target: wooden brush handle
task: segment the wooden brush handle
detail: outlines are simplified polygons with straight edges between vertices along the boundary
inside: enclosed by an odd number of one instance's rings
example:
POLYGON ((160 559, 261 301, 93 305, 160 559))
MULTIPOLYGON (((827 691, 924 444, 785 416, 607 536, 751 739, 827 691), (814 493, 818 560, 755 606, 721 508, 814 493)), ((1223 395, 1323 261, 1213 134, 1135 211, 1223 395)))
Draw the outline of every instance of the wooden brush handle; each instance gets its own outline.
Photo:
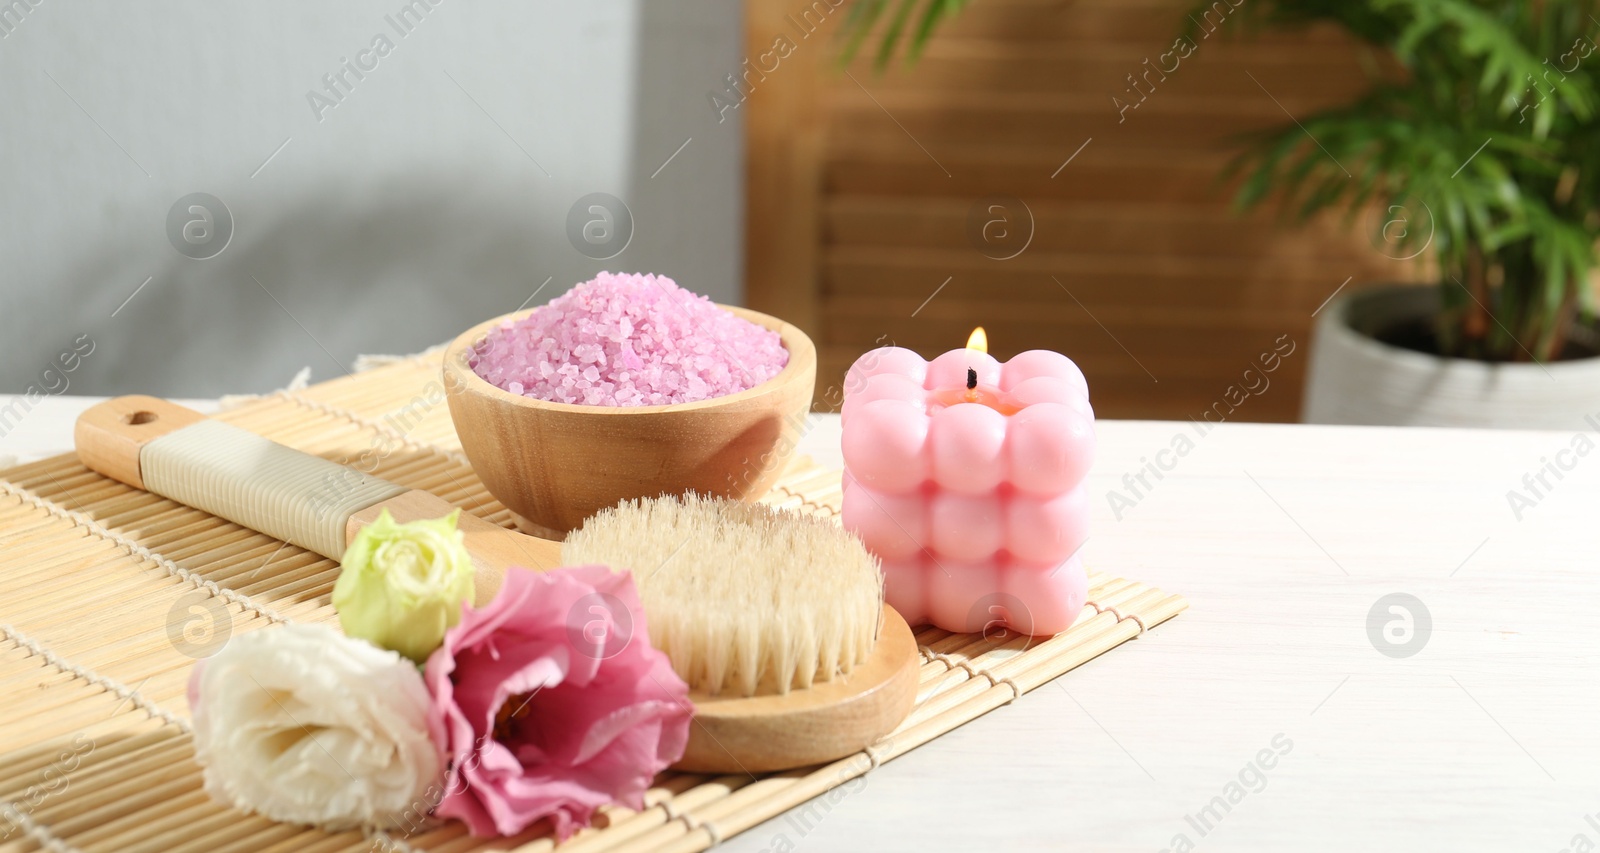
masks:
MULTIPOLYGON (((387 507, 399 522, 445 516, 455 508, 430 493, 412 490, 291 448, 169 402, 148 396, 127 396, 96 405, 80 415, 74 431, 79 460, 93 470, 137 488, 175 500, 336 560, 340 559, 350 538, 387 507)), ((559 544, 516 533, 464 513, 458 520, 477 568, 476 597, 481 605, 498 589, 505 566, 519 565, 542 570, 559 565, 559 544)))
POLYGON ((74 432, 80 458, 89 467, 127 483, 227 519, 336 560, 343 555, 346 521, 360 510, 403 493, 405 488, 290 448, 234 426, 209 419, 175 404, 147 397, 118 398, 90 409, 79 418, 74 432))
POLYGON ((75 443, 78 455, 85 466, 106 476, 142 490, 146 488, 140 469, 140 449, 150 441, 206 419, 203 414, 157 398, 140 395, 130 395, 111 399, 89 408, 80 415, 75 426, 75 443))

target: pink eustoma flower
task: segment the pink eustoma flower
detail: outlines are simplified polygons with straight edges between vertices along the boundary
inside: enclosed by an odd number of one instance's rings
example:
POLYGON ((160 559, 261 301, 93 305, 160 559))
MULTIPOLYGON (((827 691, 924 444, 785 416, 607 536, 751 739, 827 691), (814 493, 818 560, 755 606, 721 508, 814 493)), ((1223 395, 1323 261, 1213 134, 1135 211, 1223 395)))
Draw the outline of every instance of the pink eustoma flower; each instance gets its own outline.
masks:
POLYGON ((684 682, 674 673, 665 654, 649 646, 645 617, 631 576, 597 565, 542 572, 511 568, 495 598, 479 610, 466 605, 461 619, 427 661, 424 677, 432 698, 428 725, 450 768, 435 815, 462 819, 474 835, 514 834, 547 817, 560 839, 589 823, 596 809, 611 802, 642 810, 643 796, 655 775, 683 755, 692 709, 684 682))

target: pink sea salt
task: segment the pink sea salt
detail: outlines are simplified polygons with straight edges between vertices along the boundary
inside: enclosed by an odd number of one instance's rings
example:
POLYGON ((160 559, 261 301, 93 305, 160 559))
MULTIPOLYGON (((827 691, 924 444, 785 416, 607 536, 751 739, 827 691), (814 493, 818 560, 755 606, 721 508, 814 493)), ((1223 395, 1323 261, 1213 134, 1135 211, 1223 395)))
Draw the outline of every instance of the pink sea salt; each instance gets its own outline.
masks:
POLYGON ((707 298, 687 291, 665 276, 602 273, 521 319, 496 326, 476 347, 468 363, 480 377, 509 392, 552 402, 599 406, 650 406, 700 401, 750 389, 774 377, 786 364, 789 356, 778 334, 718 307, 707 298))

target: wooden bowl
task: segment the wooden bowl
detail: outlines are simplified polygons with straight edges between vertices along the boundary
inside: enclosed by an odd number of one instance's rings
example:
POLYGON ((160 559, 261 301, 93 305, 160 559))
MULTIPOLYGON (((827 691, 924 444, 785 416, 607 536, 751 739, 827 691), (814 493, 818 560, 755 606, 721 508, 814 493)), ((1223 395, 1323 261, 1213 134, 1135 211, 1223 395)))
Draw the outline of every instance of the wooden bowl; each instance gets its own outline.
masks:
POLYGON ((816 362, 815 346, 802 331, 787 322, 744 308, 721 306, 737 315, 779 333, 790 360, 773 379, 743 392, 692 403, 639 407, 584 406, 543 401, 504 391, 476 374, 466 361, 474 346, 499 324, 528 316, 536 308, 491 319, 465 332, 451 343, 444 354, 443 375, 450 412, 464 451, 486 488, 539 534, 558 538, 598 511, 624 500, 690 491, 750 501, 765 495, 792 455, 808 416, 814 390, 816 362))

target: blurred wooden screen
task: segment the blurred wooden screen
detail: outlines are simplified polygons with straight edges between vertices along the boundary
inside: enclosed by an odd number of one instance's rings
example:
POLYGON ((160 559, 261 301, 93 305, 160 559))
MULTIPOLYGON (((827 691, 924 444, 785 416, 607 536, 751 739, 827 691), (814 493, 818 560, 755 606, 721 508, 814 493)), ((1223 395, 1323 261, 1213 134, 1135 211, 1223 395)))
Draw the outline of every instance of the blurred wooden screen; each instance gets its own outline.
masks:
POLYGON ((1371 61, 1335 31, 1250 34, 1225 1, 1215 4, 1188 45, 1176 44, 1192 4, 1165 0, 977 0, 933 37, 920 61, 876 72, 869 55, 841 68, 832 34, 849 6, 751 0, 747 5, 748 73, 736 89, 748 136, 747 294, 751 307, 791 319, 813 336, 819 349, 818 405, 836 407, 843 372, 861 352, 887 341, 931 355, 963 345, 973 325, 986 326, 992 352, 1003 359, 1023 349, 1052 348, 1075 358, 1089 378, 1100 417, 1184 419, 1210 410, 1261 356, 1293 340, 1295 349, 1270 376, 1271 388, 1232 408, 1231 420, 1290 421, 1298 414, 1313 312, 1342 284, 1415 278, 1413 265, 1384 255, 1379 211, 1347 228, 1340 220, 1281 226, 1272 210, 1239 219, 1219 175, 1243 135, 1349 98, 1363 90, 1371 61), (1032 237, 1020 254, 1006 258, 1026 226, 1031 213, 1032 237))

